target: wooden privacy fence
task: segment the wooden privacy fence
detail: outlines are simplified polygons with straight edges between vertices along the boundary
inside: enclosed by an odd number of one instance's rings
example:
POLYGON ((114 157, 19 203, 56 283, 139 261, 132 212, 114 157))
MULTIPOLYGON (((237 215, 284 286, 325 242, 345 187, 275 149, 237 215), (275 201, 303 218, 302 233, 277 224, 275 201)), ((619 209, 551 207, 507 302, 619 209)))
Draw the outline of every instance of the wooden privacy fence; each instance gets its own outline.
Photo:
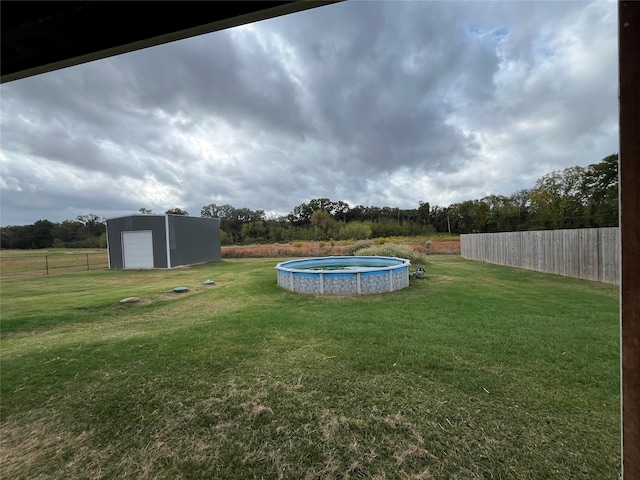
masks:
POLYGON ((461 234, 461 256, 468 259, 584 279, 619 285, 621 272, 620 265, 620 232, 618 227, 603 228, 514 232, 483 234, 461 234))

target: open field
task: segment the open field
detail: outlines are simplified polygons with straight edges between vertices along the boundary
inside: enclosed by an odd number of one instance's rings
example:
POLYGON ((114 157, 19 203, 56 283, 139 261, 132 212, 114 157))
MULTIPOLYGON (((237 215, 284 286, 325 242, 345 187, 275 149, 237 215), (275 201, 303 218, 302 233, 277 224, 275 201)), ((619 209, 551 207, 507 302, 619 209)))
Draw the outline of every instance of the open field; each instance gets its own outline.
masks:
MULTIPOLYGON (((8 279, 61 273, 65 272, 108 268, 108 257, 105 249, 42 249, 40 250, 0 250, 0 279, 8 279)), ((222 258, 265 258, 323 256, 336 255, 346 255, 353 242, 338 242, 333 245, 328 242, 294 242, 281 244, 263 244, 236 246, 222 246, 222 258)), ((377 239, 377 244, 387 241, 407 244, 417 251, 427 254, 460 254, 460 239, 450 239, 446 236, 442 236, 443 240, 436 240, 427 245, 422 241, 407 238, 377 239)))
POLYGON ((108 268, 108 257, 105 249, 42 249, 38 250, 0 250, 0 278, 5 279, 29 276, 46 275, 74 271, 108 268))
MULTIPOLYGON (((348 252, 352 245, 348 243, 337 243, 333 245, 328 242, 294 242, 285 244, 263 244, 236 246, 222 246, 222 258, 267 258, 290 257, 318 257, 334 255, 348 255, 348 252)), ((409 245, 414 249, 425 254, 460 254, 460 240, 450 240, 448 241, 437 241, 431 242, 427 247, 424 242, 412 241, 397 242, 409 245)))
POLYGON ((430 256, 426 280, 413 279, 405 290, 375 296, 325 297, 291 293, 277 287, 274 265, 279 259, 238 259, 168 271, 88 271, 1 282, 1 337, 0 470, 3 478, 269 479, 273 478, 484 479, 618 479, 620 471, 619 346, 618 288, 614 286, 463 260, 458 256, 430 256), (140 303, 121 305, 119 300, 132 296, 141 297, 140 303), (191 289, 185 294, 174 294, 172 288, 185 285, 191 289), (217 282, 212 286, 201 285, 209 277, 217 282))

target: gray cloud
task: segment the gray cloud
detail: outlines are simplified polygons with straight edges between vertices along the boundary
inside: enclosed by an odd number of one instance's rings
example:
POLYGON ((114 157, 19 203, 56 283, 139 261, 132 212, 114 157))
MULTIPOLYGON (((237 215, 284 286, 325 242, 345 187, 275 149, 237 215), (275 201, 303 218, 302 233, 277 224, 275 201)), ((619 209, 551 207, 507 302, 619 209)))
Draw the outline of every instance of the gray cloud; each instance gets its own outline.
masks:
POLYGON ((532 186, 538 177, 555 169, 594 163, 617 150, 617 2, 367 2, 354 0, 89 63, 0 86, 2 224, 27 224, 44 217, 56 222, 88 212, 109 216, 130 213, 144 207, 159 211, 178 206, 197 216, 203 204, 218 203, 284 213, 313 198, 324 197, 366 205, 415 207, 420 200, 442 205, 495 193, 507 195, 532 186))

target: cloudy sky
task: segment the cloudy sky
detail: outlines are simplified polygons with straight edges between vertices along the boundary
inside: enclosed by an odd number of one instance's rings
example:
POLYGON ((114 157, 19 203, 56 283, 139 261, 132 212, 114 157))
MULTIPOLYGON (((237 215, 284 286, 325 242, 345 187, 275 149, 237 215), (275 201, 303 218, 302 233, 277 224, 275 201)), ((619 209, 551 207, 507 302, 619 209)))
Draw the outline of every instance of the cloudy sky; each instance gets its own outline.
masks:
POLYGON ((541 175, 571 166, 595 163, 618 150, 618 103, 617 4, 614 0, 582 1, 348 1, 188 39, 0 85, 1 226, 30 224, 42 218, 57 222, 89 213, 107 217, 136 213, 142 206, 158 213, 177 206, 198 217, 202 206, 212 203, 263 210, 276 216, 314 198, 325 197, 355 205, 417 208, 419 200, 442 206, 491 194, 508 195, 532 186, 541 175))

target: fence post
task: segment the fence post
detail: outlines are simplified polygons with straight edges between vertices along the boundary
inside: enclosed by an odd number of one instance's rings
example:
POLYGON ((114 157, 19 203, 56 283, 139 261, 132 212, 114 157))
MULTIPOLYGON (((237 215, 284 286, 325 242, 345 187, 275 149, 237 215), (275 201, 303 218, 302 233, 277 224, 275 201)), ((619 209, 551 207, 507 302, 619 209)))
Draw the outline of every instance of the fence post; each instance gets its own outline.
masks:
POLYGON ((47 276, 49 274, 48 257, 48 255, 45 255, 46 272, 47 276))
POLYGON ((89 267, 89 255, 87 252, 86 256, 86 260, 87 270, 91 269, 89 267))

